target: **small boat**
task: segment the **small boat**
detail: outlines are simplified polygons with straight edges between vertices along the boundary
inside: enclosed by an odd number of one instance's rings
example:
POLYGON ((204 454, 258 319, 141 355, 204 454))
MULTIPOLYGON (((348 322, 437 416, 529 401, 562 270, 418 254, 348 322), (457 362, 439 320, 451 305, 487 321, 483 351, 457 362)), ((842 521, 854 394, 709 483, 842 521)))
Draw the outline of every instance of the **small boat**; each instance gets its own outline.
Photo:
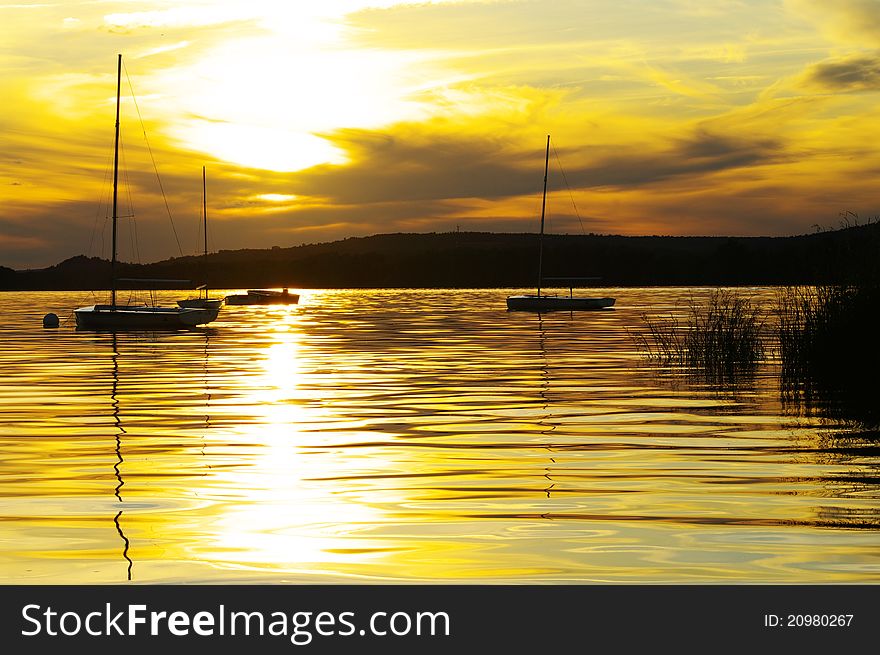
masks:
MULTIPOLYGON (((219 307, 165 307, 145 304, 131 305, 117 305, 117 281, 116 273, 117 259, 118 187, 120 108, 122 55, 118 55, 115 134, 113 182, 111 282, 111 304, 97 304, 74 309, 77 329, 88 330, 151 330, 184 329, 211 322, 217 318, 219 307)), ((164 281, 147 280, 139 282, 155 283, 164 281)))
POLYGON ((509 310, 534 311, 548 311, 597 310, 612 307, 615 302, 615 298, 601 297, 585 297, 546 295, 520 295, 507 297, 507 306, 509 310))
POLYGON ((300 298, 299 294, 289 292, 288 288, 284 288, 280 291, 274 290, 248 290, 246 294, 235 294, 226 296, 225 300, 227 305, 258 305, 281 304, 297 304, 300 298))
MULTIPOLYGON (((196 288, 199 292, 199 296, 195 298, 190 298, 177 301, 178 306, 184 308, 219 309, 223 302, 223 298, 215 299, 209 298, 208 286, 205 284, 196 288), (204 291, 204 297, 201 296, 204 291)), ((203 194, 202 213, 204 224, 203 234, 204 238, 204 250, 205 272, 207 272, 208 249, 207 228, 206 191, 206 170, 203 165, 203 194)))
POLYGON ((539 245, 538 280, 537 294, 508 296, 506 300, 508 311, 562 311, 599 310, 611 307, 615 304, 615 298, 609 297, 585 297, 573 296, 573 283, 577 281, 594 280, 599 278, 544 278, 542 269, 543 259, 543 247, 549 159, 550 135, 548 135, 546 145, 540 236, 539 245), (542 293, 544 280, 569 281, 569 296, 542 293))
POLYGON ((185 329, 208 323, 216 319, 219 309, 169 307, 145 305, 100 305, 96 305, 77 308, 74 312, 78 329, 89 330, 154 330, 185 329))
POLYGON ((219 309, 222 305, 225 299, 214 299, 208 297, 207 285, 202 285, 196 288, 200 293, 200 297, 183 299, 177 301, 177 306, 184 308, 198 308, 219 309), (206 297, 201 297, 201 292, 204 291, 206 297))

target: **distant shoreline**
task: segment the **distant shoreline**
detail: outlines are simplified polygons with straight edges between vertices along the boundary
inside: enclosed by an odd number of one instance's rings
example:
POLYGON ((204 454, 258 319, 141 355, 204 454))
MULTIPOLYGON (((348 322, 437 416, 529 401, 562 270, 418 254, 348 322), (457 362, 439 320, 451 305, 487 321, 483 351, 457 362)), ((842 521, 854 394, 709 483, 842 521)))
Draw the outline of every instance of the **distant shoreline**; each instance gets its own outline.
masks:
MULTIPOLYGON (((119 263, 117 277, 184 279, 218 289, 270 287, 341 289, 346 288, 527 288, 537 286, 537 234, 453 232, 421 234, 387 234, 285 248, 227 250, 211 253, 206 261, 200 256, 181 257, 148 264, 119 263)), ((600 277, 594 287, 778 286, 828 283, 874 273, 880 239, 880 223, 870 224, 792 237, 701 237, 577 235, 546 235, 544 245, 544 276, 600 277)), ((0 266, 0 290, 102 290, 109 287, 110 263, 104 259, 77 256, 43 269, 15 270, 0 266)))

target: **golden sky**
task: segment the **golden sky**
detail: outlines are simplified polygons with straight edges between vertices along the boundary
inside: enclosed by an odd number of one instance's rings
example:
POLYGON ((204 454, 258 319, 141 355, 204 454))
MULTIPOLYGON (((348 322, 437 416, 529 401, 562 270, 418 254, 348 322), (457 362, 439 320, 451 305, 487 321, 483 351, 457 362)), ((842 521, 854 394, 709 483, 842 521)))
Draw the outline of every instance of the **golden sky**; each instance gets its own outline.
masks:
POLYGON ((156 164, 184 254, 197 252, 202 165, 207 166, 209 231, 211 249, 282 246, 378 233, 462 230, 537 231, 545 138, 552 135, 548 230, 561 233, 782 235, 811 232, 814 225, 834 226, 845 209, 873 218, 880 208, 877 172, 880 167, 880 0, 456 0, 410 3, 387 0, 172 0, 96 0, 79 2, 1 2, 0 14, 0 266, 44 266, 77 254, 109 256, 108 202, 117 53, 123 53, 123 215, 135 214, 136 250, 129 218, 123 221, 120 256, 146 262, 179 254, 152 161, 156 164))

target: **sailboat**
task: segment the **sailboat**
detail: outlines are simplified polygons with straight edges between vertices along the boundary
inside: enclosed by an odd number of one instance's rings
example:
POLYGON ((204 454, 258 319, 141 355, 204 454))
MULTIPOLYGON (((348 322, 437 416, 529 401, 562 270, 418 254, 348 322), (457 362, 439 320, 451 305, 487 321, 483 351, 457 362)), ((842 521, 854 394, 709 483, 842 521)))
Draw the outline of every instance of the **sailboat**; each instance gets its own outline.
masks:
POLYGON ((280 291, 269 289, 253 289, 249 290, 244 294, 235 294, 226 296, 225 300, 227 305, 259 305, 282 304, 297 304, 300 298, 299 294, 292 293, 285 287, 280 291))
POLYGON ((117 305, 117 281, 116 273, 117 257, 118 185, 120 120, 120 102, 122 55, 118 55, 113 184, 111 282, 111 304, 97 304, 78 308, 74 310, 77 328, 85 330, 153 330, 188 328, 210 322, 217 318, 219 307, 167 307, 151 305, 117 305))
MULTIPOLYGON (((177 301, 178 306, 185 308, 198 308, 219 309, 223 303, 223 299, 211 299, 209 296, 207 283, 198 287, 199 294, 199 298, 191 298, 177 301), (200 296, 204 291, 204 297, 200 296)), ((202 197, 203 201, 202 214, 204 222, 203 234, 204 238, 204 252, 205 270, 207 273, 208 251, 207 226, 206 191, 206 169, 203 165, 203 184, 202 197)))
POLYGON ((614 306, 615 298, 607 297, 584 297, 574 296, 572 288, 574 283, 579 281, 596 279, 598 278, 544 278, 542 269, 543 263, 543 248, 549 159, 550 135, 548 135, 546 144, 545 163, 540 231, 537 294, 508 296, 506 300, 508 310, 537 311, 545 311, 562 310, 566 311, 579 310, 596 310, 614 306), (558 281, 568 281, 570 285, 568 296, 542 294, 544 279, 558 281))

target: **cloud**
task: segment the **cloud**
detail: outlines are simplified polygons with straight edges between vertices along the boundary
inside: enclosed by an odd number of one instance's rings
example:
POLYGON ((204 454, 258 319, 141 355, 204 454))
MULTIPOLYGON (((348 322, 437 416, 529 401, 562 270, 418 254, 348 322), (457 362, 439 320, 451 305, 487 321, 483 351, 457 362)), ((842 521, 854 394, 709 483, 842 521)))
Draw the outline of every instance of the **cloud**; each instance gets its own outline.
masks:
POLYGON ((674 140, 670 144, 652 151, 635 146, 629 146, 596 155, 591 162, 567 173, 567 177, 573 186, 584 188, 611 187, 621 190, 634 189, 673 180, 684 181, 688 187, 708 186, 704 176, 719 172, 754 167, 776 161, 783 156, 783 146, 781 142, 770 139, 753 139, 719 135, 698 129, 694 134, 674 140))
POLYGON ((787 4, 798 12, 810 18, 820 26, 826 34, 843 43, 852 46, 860 43, 875 46, 880 45, 880 3, 874 0, 787 0, 787 4))
POLYGON ((43 240, 36 237, 28 236, 12 235, 0 233, 0 248, 4 249, 21 250, 36 250, 44 247, 48 244, 43 240))
MULTIPOLYGON (((209 209, 212 248, 261 247, 385 232, 455 229, 526 231, 532 229, 542 184, 543 139, 446 133, 425 124, 400 124, 387 131, 345 130, 325 136, 347 152, 351 162, 344 166, 320 166, 291 175, 254 170, 251 175, 222 163, 208 164, 209 209)), ((603 215, 595 212, 585 194, 645 196, 645 187, 662 191, 666 183, 685 193, 714 188, 707 175, 745 171, 754 174, 756 167, 781 161, 783 148, 779 141, 726 135, 703 127, 664 142, 594 147, 552 147, 551 192, 560 194, 552 208, 555 230, 580 231, 556 162, 556 150, 579 206, 595 215, 582 215, 587 231, 620 231, 614 209, 603 215)), ((19 219, 6 222, 4 233, 11 236, 35 235, 46 244, 42 262, 48 264, 77 252, 107 255, 106 220, 97 220, 95 203, 73 201, 20 207, 13 212, 19 219)), ((152 261, 177 253, 162 200, 156 193, 154 175, 149 171, 131 171, 127 177, 136 206, 141 261, 152 261)), ((163 187, 171 200, 174 220, 185 254, 194 250, 201 189, 196 171, 177 167, 163 174, 163 187)), ((9 256, 25 243, 7 244, 7 260, 16 264, 34 253, 9 256)), ((121 241, 124 259, 134 259, 127 235, 121 241)), ((664 232, 664 228, 652 225, 650 232, 664 232)), ((641 205, 651 204, 642 196, 641 205)))
POLYGON ((237 7, 229 5, 223 6, 187 6, 158 10, 107 14, 104 18, 104 24, 109 30, 123 33, 135 30, 149 28, 168 28, 201 27, 233 22, 243 21, 253 18, 253 11, 246 5, 237 7))
POLYGON ((739 39, 743 34, 742 25, 753 19, 756 7, 744 2, 699 2, 706 11, 692 11, 696 4, 670 0, 647 2, 626 1, 613 3, 603 0, 517 0, 519 1, 425 3, 421 2, 388 3, 387 7, 374 7, 350 13, 345 21, 358 32, 355 37, 364 43, 406 49, 435 48, 445 50, 471 49, 476 42, 484 49, 505 48, 531 48, 542 45, 570 44, 585 41, 604 41, 621 39, 631 43, 667 43, 672 33, 679 43, 685 41, 703 41, 717 44, 718 40, 739 39), (714 38, 705 38, 710 29, 714 38))
POLYGON ((342 167, 320 166, 301 173, 293 179, 292 194, 324 197, 343 204, 431 200, 473 197, 505 197, 522 193, 534 185, 536 167, 530 170, 517 165, 525 157, 501 138, 460 137, 421 130, 415 125, 404 125, 385 131, 343 130, 327 136, 337 147, 346 152, 352 164, 342 167))
MULTIPOLYGON (((290 192, 299 195, 324 197, 329 203, 356 204, 401 201, 415 202, 470 198, 503 199, 532 193, 540 189, 543 152, 538 147, 527 149, 498 138, 460 137, 419 132, 415 126, 400 127, 388 132, 353 130, 339 132, 331 137, 336 145, 349 153, 352 164, 344 167, 319 167, 303 172, 292 179, 290 192)), ((778 141, 721 136, 701 130, 652 151, 645 144, 599 149, 584 148, 562 152, 566 178, 575 187, 638 187, 681 176, 696 176, 723 170, 754 166, 775 160, 781 154, 782 146, 778 141)))
POLYGON ((805 71, 802 80, 805 85, 833 91, 853 91, 880 90, 880 54, 860 54, 847 57, 827 60, 811 66, 805 71))

